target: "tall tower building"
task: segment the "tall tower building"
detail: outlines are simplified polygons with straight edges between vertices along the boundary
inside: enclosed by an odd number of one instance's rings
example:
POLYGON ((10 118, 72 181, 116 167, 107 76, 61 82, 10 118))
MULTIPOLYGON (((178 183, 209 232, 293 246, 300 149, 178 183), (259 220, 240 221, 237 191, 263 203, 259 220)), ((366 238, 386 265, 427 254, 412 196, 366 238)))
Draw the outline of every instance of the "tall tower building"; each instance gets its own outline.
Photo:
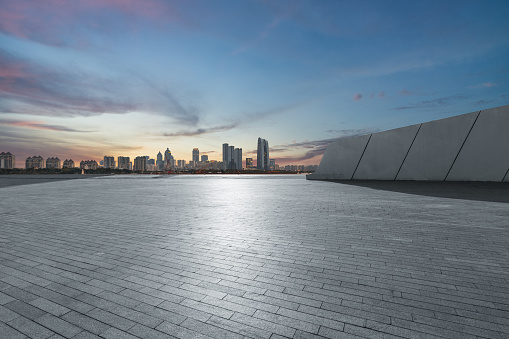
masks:
POLYGON ((117 161, 118 169, 129 169, 130 157, 118 156, 117 161))
POLYGON ((161 152, 158 152, 157 156, 156 157, 156 169, 159 171, 163 170, 164 164, 164 163, 161 152))
POLYGON ((104 168, 115 168, 115 164, 114 157, 112 156, 104 156, 103 165, 104 168))
POLYGON ((199 149, 197 148, 193 148, 192 153, 192 161, 196 163, 199 162, 199 149))
POLYGON ((241 170, 242 170, 242 148, 235 148, 233 151, 233 162, 232 169, 241 170))
POLYGON ((208 159, 208 155, 202 155, 201 158, 201 162, 205 163, 209 161, 208 159))
POLYGON ((139 156, 134 159, 134 166, 133 170, 136 171, 146 171, 147 169, 147 157, 143 156, 139 156))
POLYGON ((264 139, 259 137, 258 139, 257 156, 257 169, 260 170, 269 170, 269 150, 268 141, 264 139))
POLYGON ((230 160, 230 156, 228 154, 229 150, 229 146, 228 143, 224 143, 223 146, 222 152, 223 158, 223 169, 228 169, 229 167, 228 165, 230 160))
POLYGON ((173 169, 175 166, 174 162, 175 164, 174 158, 171 154, 171 152, 168 147, 167 149, 164 153, 164 168, 168 170, 173 169))

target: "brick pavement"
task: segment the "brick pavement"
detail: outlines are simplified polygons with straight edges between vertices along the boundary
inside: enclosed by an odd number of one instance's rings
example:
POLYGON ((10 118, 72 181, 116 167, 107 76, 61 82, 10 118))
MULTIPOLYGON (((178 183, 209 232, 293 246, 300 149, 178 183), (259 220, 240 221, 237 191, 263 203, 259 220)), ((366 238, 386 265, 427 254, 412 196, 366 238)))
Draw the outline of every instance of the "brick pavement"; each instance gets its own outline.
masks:
MULTIPOLYGON (((167 177, 115 176, 0 188, 0 338, 148 338, 466 338, 509 338, 509 205, 500 199, 474 199, 479 187, 455 189, 456 199, 449 198, 437 188, 427 194, 410 194, 408 187, 403 190, 325 182, 306 181, 303 176, 189 176, 167 177)), ((494 196, 505 196, 508 186, 490 187, 494 196)))

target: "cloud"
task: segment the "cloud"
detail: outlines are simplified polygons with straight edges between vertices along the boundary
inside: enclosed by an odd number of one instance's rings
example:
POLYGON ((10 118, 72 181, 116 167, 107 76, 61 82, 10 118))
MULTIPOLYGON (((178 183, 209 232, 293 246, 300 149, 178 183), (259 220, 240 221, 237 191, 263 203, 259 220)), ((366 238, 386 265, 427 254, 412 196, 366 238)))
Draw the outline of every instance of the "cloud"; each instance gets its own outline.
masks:
POLYGON ((385 97, 385 92, 380 92, 378 95, 379 98, 381 98, 385 97))
POLYGON ((88 132, 90 131, 85 131, 73 129, 58 125, 53 125, 45 124, 42 122, 30 121, 16 120, 4 119, 0 119, 0 124, 8 125, 12 126, 23 127, 31 129, 50 130, 54 131, 75 132, 88 132))
MULTIPOLYGON (((379 128, 369 127, 368 128, 354 129, 349 129, 337 130, 338 137, 317 140, 298 142, 289 144, 277 145, 270 149, 270 152, 279 153, 298 150, 307 150, 303 155, 275 157, 278 164, 279 163, 294 163, 298 161, 302 161, 309 160, 322 155, 325 151, 328 145, 340 139, 363 135, 374 133, 379 131, 379 128)), ((271 153, 271 158, 273 157, 271 153)))
POLYGON ((163 24, 169 21, 180 20, 174 9, 165 1, 149 0, 98 0, 76 1, 47 0, 43 1, 35 0, 22 0, 18 1, 0 0, 0 32, 21 39, 31 40, 44 44, 54 46, 67 46, 79 48, 89 47, 93 42, 87 35, 87 31, 100 31, 102 35, 115 33, 124 34, 128 31, 134 31, 138 20, 144 20, 157 24, 163 24))
POLYGON ((487 82, 473 86, 468 87, 470 88, 489 88, 493 87, 498 86, 498 84, 491 82, 487 82))
POLYGON ((294 7, 289 8, 275 16, 272 21, 268 24, 260 31, 256 37, 246 42, 241 46, 232 52, 233 55, 235 55, 243 53, 250 49, 254 48, 268 37, 273 30, 277 28, 278 25, 292 14, 295 9, 295 5, 294 7))
POLYGON ((193 126, 199 122, 199 109, 191 103, 185 103, 177 97, 175 93, 166 87, 162 87, 132 72, 128 82, 123 75, 106 77, 84 72, 77 68, 72 69, 54 68, 31 61, 17 57, 0 49, 0 111, 12 113, 51 116, 93 116, 105 113, 122 114, 133 112, 142 112, 171 117, 180 123, 193 126))
POLYGON ((199 135, 225 131, 232 129, 239 126, 239 123, 233 123, 233 124, 214 127, 208 128, 200 128, 193 130, 174 132, 176 133, 165 133, 161 136, 170 137, 191 136, 195 136, 199 135))
POLYGON ((414 93, 406 89, 404 89, 400 91, 399 94, 403 96, 407 96, 414 95, 414 93))
POLYGON ((363 97, 363 95, 359 93, 358 93, 353 96, 353 100, 358 101, 363 97))
POLYGON ((393 109, 398 110, 403 110, 423 108, 433 108, 443 106, 448 106, 452 105, 457 101, 465 100, 468 97, 460 95, 454 95, 452 96, 444 97, 431 100, 421 101, 422 102, 411 103, 406 106, 402 106, 393 108, 393 109))
POLYGON ((473 106, 482 106, 490 104, 495 101, 493 100, 480 100, 475 102, 474 101, 473 106))

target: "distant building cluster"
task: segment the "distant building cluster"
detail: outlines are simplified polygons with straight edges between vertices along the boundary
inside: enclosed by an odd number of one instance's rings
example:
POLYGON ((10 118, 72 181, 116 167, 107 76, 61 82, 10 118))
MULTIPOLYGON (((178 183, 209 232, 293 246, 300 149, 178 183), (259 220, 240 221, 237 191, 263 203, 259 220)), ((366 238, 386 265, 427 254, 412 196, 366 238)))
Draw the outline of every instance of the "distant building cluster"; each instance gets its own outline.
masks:
MULTIPOLYGON (((245 170, 272 171, 315 171, 318 166, 292 165, 280 166, 276 163, 276 159, 270 159, 269 154, 269 145, 267 140, 262 138, 258 138, 256 166, 252 157, 245 158, 245 165, 243 164, 242 149, 226 143, 222 144, 222 161, 210 160, 207 154, 202 154, 200 158, 200 152, 198 148, 192 148, 191 161, 181 160, 175 160, 169 148, 164 151, 164 153, 158 152, 156 159, 152 159, 148 156, 144 155, 135 157, 132 162, 130 157, 122 156, 118 156, 116 161, 114 156, 106 155, 99 163, 95 160, 82 160, 79 164, 79 168, 85 170, 95 170, 99 168, 111 169, 130 170, 138 172, 187 171, 205 171, 209 170, 214 171, 228 170, 239 171, 245 170)), ((65 159, 62 164, 58 157, 48 157, 46 161, 41 155, 28 157, 25 162, 25 169, 57 169, 61 168, 68 169, 76 168, 75 162, 71 159, 65 159)), ((15 168, 15 156, 9 152, 0 152, 0 169, 11 169, 15 168)))

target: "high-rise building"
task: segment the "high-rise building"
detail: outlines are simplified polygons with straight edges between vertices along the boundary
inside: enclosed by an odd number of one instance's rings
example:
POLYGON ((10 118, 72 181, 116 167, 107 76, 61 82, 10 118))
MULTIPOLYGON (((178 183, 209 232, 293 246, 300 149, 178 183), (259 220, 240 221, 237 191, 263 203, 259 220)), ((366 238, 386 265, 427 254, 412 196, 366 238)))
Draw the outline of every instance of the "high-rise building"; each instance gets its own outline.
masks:
POLYGON ((117 163, 118 169, 129 169, 130 157, 118 156, 117 161, 117 163))
POLYGON ((227 169, 231 168, 229 166, 231 162, 231 157, 230 148, 228 144, 229 143, 224 143, 223 146, 223 154, 222 152, 223 158, 223 169, 227 169))
POLYGON ((204 163, 208 162, 209 161, 208 156, 209 155, 202 155, 201 158, 201 162, 204 163))
POLYGON ((62 169, 63 168, 74 168, 75 166, 75 164, 73 160, 71 159, 65 159, 63 163, 62 169))
POLYGON ((147 169, 147 157, 145 156, 139 156, 134 159, 134 166, 133 170, 136 171, 146 171, 147 169))
POLYGON ((181 169, 185 168, 186 162, 185 160, 178 160, 177 163, 177 167, 181 169))
POLYGON ((46 160, 46 168, 60 168, 61 163, 59 158, 57 157, 51 157, 46 160))
POLYGON ((40 156, 35 156, 31 157, 28 157, 26 160, 26 169, 38 169, 43 168, 45 167, 45 163, 44 159, 40 156))
POLYGON ((168 147, 167 149, 164 153, 164 169, 169 170, 175 168, 175 162, 174 158, 171 154, 171 152, 168 147))
POLYGON ((233 153, 232 169, 241 170, 242 170, 242 148, 234 148, 233 153))
POLYGON ((9 152, 1 152, 0 155, 0 168, 3 169, 13 169, 15 166, 15 156, 9 152))
POLYGON ((94 169, 94 170, 98 168, 99 167, 98 163, 94 160, 84 160, 80 162, 80 168, 83 169, 94 169))
POLYGON ((147 157, 147 163, 146 167, 147 171, 154 171, 156 170, 155 159, 151 159, 147 157))
POLYGON ((162 155, 160 151, 157 155, 156 160, 156 169, 159 171, 163 170, 164 166, 164 161, 162 159, 162 155))
POLYGON ((246 158, 246 168, 248 168, 248 169, 253 167, 253 159, 251 158, 246 158))
POLYGON ((276 166, 275 159, 269 159, 269 169, 272 171, 276 170, 276 166))
POLYGON ((258 139, 257 156, 257 169, 260 170, 269 170, 269 150, 268 141, 264 139, 259 137, 258 139))
POLYGON ((197 148, 193 148, 192 153, 192 161, 196 163, 199 162, 199 149, 197 148))
POLYGON ((115 161, 113 156, 104 156, 103 165, 104 168, 108 168, 112 169, 115 168, 115 161))

